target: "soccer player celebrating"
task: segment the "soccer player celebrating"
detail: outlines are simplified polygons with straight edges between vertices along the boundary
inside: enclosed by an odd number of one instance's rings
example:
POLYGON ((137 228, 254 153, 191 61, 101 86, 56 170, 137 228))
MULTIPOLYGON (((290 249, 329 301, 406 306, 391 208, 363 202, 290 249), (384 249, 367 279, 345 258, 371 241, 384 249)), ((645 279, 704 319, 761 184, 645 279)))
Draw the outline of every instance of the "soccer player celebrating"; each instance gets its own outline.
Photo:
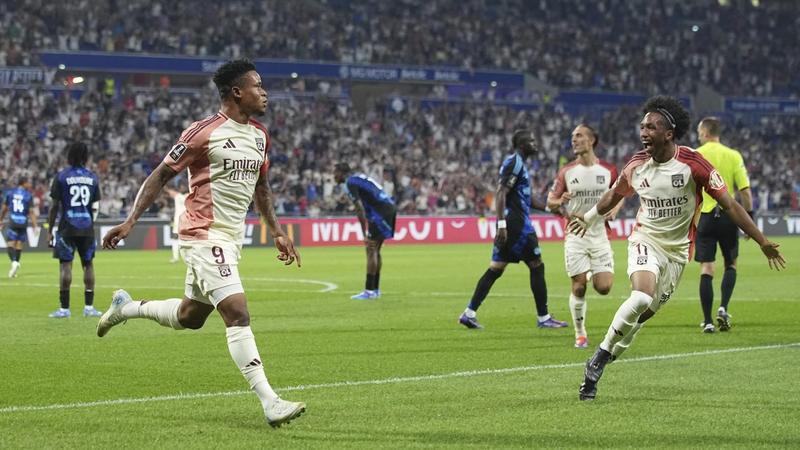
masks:
POLYGON ((548 312, 545 270, 537 237, 529 216, 531 207, 545 211, 546 205, 539 199, 531 200, 531 190, 528 172, 525 163, 526 159, 538 151, 535 135, 530 130, 518 130, 513 133, 512 139, 513 153, 506 157, 501 166, 499 183, 496 191, 495 204, 497 220, 497 227, 492 256, 489 267, 478 282, 469 304, 458 320, 460 324, 471 329, 478 329, 482 328, 476 317, 476 313, 496 280, 501 276, 509 263, 525 262, 529 269, 530 287, 535 301, 538 319, 537 326, 541 328, 558 328, 567 326, 566 322, 556 320, 548 312))
POLYGON ((93 307, 95 278, 93 267, 93 260, 96 248, 94 226, 94 212, 100 199, 99 177, 86 167, 89 155, 87 144, 76 142, 67 146, 67 156, 69 167, 58 173, 52 184, 50 195, 52 202, 48 217, 48 244, 54 248, 53 256, 60 260, 60 308, 48 316, 52 318, 70 318, 70 287, 72 279, 72 265, 76 250, 80 258, 84 276, 84 305, 83 316, 88 317, 97 317, 102 313, 93 307), (54 233, 56 216, 60 216, 58 228, 54 233))
MULTIPOLYGON (((718 243, 722 254, 725 267, 721 287, 721 303, 716 316, 719 331, 728 331, 731 325, 728 307, 736 281, 736 265, 738 254, 738 227, 727 215, 722 213, 720 206, 714 198, 704 192, 701 214, 697 227, 697 234, 695 260, 701 264, 701 272, 699 292, 703 316, 703 333, 713 333, 715 328, 712 322, 714 262, 718 243)), ((722 125, 718 118, 708 117, 700 121, 697 127, 698 138, 702 145, 696 150, 701 154, 718 170, 727 185, 729 194, 734 195, 734 188, 739 191, 742 206, 752 218, 752 195, 747 171, 740 153, 720 143, 720 138, 722 125)))
POLYGON ((274 427, 287 423, 305 411, 305 403, 284 401, 274 392, 267 379, 251 328, 247 303, 238 270, 244 221, 249 206, 252 200, 269 227, 279 252, 278 259, 289 265, 296 261, 300 267, 300 258, 291 241, 281 229, 274 211, 268 175, 268 151, 270 140, 266 129, 250 117, 264 114, 267 104, 267 95, 255 66, 247 60, 234 60, 220 66, 213 79, 223 101, 220 112, 193 124, 182 133, 176 144, 140 188, 129 216, 123 223, 112 228, 103 238, 103 248, 113 249, 129 234, 139 218, 157 198, 164 185, 178 173, 188 168, 190 192, 180 224, 181 253, 187 265, 183 299, 133 301, 127 292, 119 290, 114 293, 111 306, 98 322, 97 333, 101 338, 115 325, 134 318, 147 318, 177 330, 201 328, 215 307, 225 323, 228 347, 233 360, 260 400, 268 423, 274 427))
MULTIPOLYGON (((609 188, 617 178, 616 167, 598 158, 595 153, 599 140, 597 134, 593 128, 585 124, 580 124, 573 130, 571 141, 576 159, 560 169, 548 197, 547 207, 552 210, 559 210, 560 215, 566 217, 587 212, 609 188), (569 199, 568 206, 563 205, 563 199, 569 199)), ((604 221, 596 221, 583 237, 568 233, 565 237, 564 251, 567 274, 572 279, 569 304, 576 336, 575 348, 588 348, 588 341, 585 327, 586 309, 585 297, 589 271, 594 289, 602 296, 609 293, 613 284, 614 265, 613 254, 607 235, 604 221)), ((606 214, 606 220, 612 220, 623 203, 621 201, 610 213, 606 214)))
POLYGON ((596 205, 583 215, 578 214, 569 224, 570 231, 582 235, 624 198, 638 193, 641 203, 636 226, 629 237, 628 256, 628 271, 633 291, 618 309, 604 339, 592 357, 587 361, 584 380, 579 389, 579 399, 592 400, 596 395, 598 382, 608 362, 619 357, 629 346, 643 324, 655 314, 670 298, 677 286, 688 259, 694 232, 694 218, 702 200, 701 192, 704 188, 719 204, 735 223, 757 242, 772 268, 780 270, 785 263, 776 243, 768 241, 753 222, 744 209, 730 197, 722 177, 701 155, 690 148, 677 145, 676 141, 684 136, 690 124, 689 114, 676 98, 660 96, 648 99, 643 110, 644 116, 640 123, 640 136, 644 149, 633 156, 624 168, 612 189, 605 193, 596 205))
POLYGON ((27 227, 30 222, 35 233, 37 229, 37 210, 33 204, 33 197, 30 191, 30 183, 24 178, 20 178, 17 187, 8 191, 5 196, 0 213, 0 227, 8 213, 9 217, 9 228, 6 233, 6 242, 8 255, 11 262, 11 266, 8 274, 9 278, 16 277, 19 268, 23 244, 27 241, 27 227))
POLYGON ((337 183, 343 183, 348 196, 354 204, 357 216, 365 236, 364 240, 367 256, 367 270, 365 287, 364 291, 351 297, 356 300, 368 300, 380 298, 381 293, 379 287, 382 258, 380 252, 384 240, 392 238, 394 234, 396 215, 396 208, 393 200, 382 188, 377 182, 361 173, 351 174, 351 169, 347 163, 338 163, 334 169, 334 178, 337 183))

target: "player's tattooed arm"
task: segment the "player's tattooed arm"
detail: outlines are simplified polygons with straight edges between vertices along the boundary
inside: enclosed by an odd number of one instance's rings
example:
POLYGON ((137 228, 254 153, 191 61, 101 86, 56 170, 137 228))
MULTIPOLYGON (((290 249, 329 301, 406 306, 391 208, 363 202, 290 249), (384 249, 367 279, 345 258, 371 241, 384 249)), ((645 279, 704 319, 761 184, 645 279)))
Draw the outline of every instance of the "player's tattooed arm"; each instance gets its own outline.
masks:
POLYGON ((112 249, 116 248, 119 241, 125 238, 129 234, 136 222, 141 216, 155 201, 165 185, 178 174, 163 162, 147 177, 136 195, 132 209, 125 221, 109 230, 103 238, 102 244, 104 248, 112 249))
POLYGON ((294 246, 292 240, 288 237, 279 224, 273 205, 273 193, 269 182, 268 173, 264 173, 260 175, 256 185, 254 199, 255 205, 263 219, 266 223, 273 238, 276 246, 279 251, 277 258, 286 265, 291 265, 296 259, 298 268, 301 266, 301 258, 294 246))

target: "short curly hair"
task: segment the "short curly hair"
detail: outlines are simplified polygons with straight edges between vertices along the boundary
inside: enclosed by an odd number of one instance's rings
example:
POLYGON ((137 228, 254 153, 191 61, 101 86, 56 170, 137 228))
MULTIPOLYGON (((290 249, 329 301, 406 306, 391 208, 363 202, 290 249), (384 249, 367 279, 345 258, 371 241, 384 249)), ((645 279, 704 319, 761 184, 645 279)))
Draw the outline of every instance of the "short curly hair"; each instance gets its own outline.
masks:
POLYGON ((530 135, 534 133, 529 129, 516 129, 512 135, 512 147, 517 150, 521 144, 521 140, 530 135))
POLYGON ((224 99, 229 96, 234 86, 238 86, 243 75, 250 71, 255 71, 256 67, 250 60, 244 59, 240 59, 227 62, 219 67, 213 76, 213 80, 219 92, 221 98, 224 99))
POLYGON ((689 129, 691 122, 690 115, 678 99, 668 96, 658 96, 648 99, 643 108, 643 114, 654 112, 658 112, 664 120, 666 128, 673 130, 675 140, 681 139, 689 129))

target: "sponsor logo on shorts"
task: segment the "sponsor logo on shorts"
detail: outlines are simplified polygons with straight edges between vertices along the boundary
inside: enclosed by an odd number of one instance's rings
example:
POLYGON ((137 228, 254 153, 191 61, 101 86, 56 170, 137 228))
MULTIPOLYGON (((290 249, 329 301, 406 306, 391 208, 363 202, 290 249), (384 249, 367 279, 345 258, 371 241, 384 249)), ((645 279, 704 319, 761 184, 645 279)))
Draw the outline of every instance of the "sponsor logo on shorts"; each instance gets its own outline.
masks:
POLYGON ((173 160, 177 162, 182 156, 187 149, 186 145, 181 143, 174 146, 173 146, 169 153, 169 155, 173 160))
POLYGON ((643 265, 647 264, 647 256, 638 256, 637 259, 637 265, 643 265))
POLYGON ((232 273, 230 266, 227 264, 222 264, 224 265, 219 265, 218 267, 220 274, 221 277, 227 277, 231 275, 232 273))
POLYGON ((671 180, 672 178, 672 186, 675 188, 679 188, 684 186, 685 184, 684 175, 682 174, 673 174, 671 180))

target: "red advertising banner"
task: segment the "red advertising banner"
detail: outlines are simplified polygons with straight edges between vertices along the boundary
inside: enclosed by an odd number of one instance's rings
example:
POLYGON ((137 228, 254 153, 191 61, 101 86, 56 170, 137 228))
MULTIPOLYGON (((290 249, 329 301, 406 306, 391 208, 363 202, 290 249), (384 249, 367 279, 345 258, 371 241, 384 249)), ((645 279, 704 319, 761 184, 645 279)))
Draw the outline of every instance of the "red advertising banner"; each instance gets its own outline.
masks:
MULTIPOLYGON (((456 216, 430 217, 403 216, 397 218, 394 238, 389 242, 399 244, 428 243, 468 243, 491 242, 494 238, 496 230, 494 218, 489 219, 485 218, 456 216)), ((363 235, 359 222, 354 218, 345 218, 295 219, 281 218, 280 222, 285 226, 293 228, 295 241, 304 246, 354 245, 363 243, 363 235)), ((554 216, 532 216, 533 225, 540 241, 560 240, 564 238, 565 224, 563 220, 554 216)), ((610 223, 610 239, 625 239, 635 224, 635 219, 619 219, 610 223)))

